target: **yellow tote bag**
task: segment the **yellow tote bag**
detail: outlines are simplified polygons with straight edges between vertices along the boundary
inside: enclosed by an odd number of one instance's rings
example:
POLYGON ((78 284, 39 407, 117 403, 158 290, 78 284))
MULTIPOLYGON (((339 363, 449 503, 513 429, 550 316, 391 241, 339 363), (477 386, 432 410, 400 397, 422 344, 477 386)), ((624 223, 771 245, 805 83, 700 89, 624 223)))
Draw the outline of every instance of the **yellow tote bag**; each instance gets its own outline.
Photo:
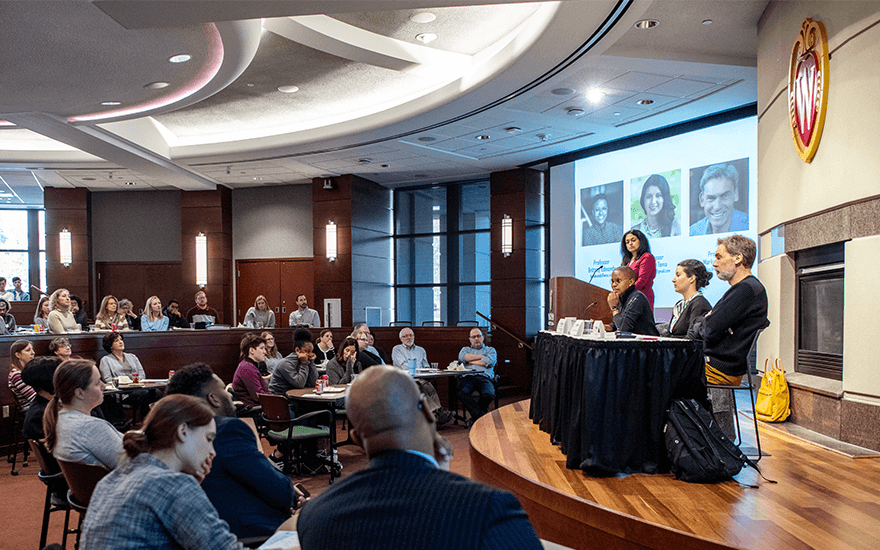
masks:
POLYGON ((769 357, 765 362, 765 371, 757 397, 755 407, 756 415, 759 420, 766 422, 783 422, 790 416, 790 399, 789 390, 781 360, 777 357, 772 369, 769 357))

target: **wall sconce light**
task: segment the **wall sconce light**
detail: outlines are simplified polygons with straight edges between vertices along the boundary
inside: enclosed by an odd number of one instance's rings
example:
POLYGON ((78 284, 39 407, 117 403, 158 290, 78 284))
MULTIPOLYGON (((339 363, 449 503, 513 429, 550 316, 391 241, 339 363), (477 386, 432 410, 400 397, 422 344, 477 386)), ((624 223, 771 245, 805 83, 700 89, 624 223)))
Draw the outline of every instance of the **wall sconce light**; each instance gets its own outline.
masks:
POLYGON ((501 247, 502 253, 505 258, 509 256, 513 251, 512 234, 512 222, 511 217, 505 214, 502 223, 502 245, 501 247))
POLYGON ((330 262, 336 261, 337 253, 337 226, 333 221, 329 221, 326 227, 326 256, 330 262))
POLYGON ((200 288, 204 288, 207 283, 207 239, 206 235, 200 232, 195 238, 196 256, 196 283, 200 288))
POLYGON ((62 263, 64 267, 68 267, 72 262, 72 234, 65 228, 59 233, 60 241, 60 263, 62 263))

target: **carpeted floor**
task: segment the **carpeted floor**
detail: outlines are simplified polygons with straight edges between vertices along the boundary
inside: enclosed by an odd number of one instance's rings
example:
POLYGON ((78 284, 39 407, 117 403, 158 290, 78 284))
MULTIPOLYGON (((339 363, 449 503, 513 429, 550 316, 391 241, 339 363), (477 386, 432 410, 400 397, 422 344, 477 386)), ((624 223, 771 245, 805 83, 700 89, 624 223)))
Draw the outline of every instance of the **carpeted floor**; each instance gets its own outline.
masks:
MULTIPOLYGON (((36 460, 30 460, 28 467, 19 467, 19 476, 10 475, 11 466, 4 457, 0 457, 0 516, 2 523, 0 534, 0 550, 38 550, 45 493, 45 487, 37 476, 39 466, 36 460)), ((451 466, 452 471, 468 477, 470 472, 468 429, 461 425, 451 425, 442 429, 440 433, 448 438, 454 446, 455 454, 451 466)), ((343 467, 342 478, 367 467, 367 457, 359 447, 348 445, 338 448, 339 459, 343 467)), ((294 482, 301 482, 314 495, 319 494, 328 487, 329 474, 294 477, 294 482)), ((48 543, 60 543, 64 512, 53 513, 49 527, 48 543)), ((527 397, 519 396, 500 400, 502 406, 527 397)), ((340 442, 347 437, 343 429, 338 432, 340 442)), ((264 452, 271 452, 271 447, 264 441, 264 452)), ((77 513, 71 513, 71 521, 76 522, 77 513)), ((72 542, 68 541, 68 548, 72 548, 72 542)))

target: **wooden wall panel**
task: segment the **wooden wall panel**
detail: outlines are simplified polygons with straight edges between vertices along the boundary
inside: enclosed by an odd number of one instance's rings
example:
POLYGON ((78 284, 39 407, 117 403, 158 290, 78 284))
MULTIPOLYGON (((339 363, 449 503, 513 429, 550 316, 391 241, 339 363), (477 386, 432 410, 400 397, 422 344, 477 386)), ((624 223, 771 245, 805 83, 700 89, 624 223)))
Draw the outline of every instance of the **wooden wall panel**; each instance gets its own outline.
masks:
POLYGON ((63 288, 80 297, 89 305, 93 302, 90 268, 91 262, 90 236, 91 232, 89 210, 91 193, 84 188, 62 189, 47 186, 44 190, 44 207, 46 211, 47 257, 47 292, 52 293, 55 289, 63 288), (67 268, 59 263, 59 233, 65 228, 72 233, 72 246, 73 262, 67 268))

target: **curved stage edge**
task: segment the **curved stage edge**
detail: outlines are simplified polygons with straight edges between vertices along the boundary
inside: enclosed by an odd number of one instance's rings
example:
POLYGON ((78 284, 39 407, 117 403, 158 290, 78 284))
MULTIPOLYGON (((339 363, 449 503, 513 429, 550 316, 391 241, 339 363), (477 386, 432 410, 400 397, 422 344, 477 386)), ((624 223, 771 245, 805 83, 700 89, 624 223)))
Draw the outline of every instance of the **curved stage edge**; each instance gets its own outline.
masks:
POLYGON ((774 455, 760 462, 763 474, 780 482, 775 485, 764 482, 752 469, 743 470, 734 481, 712 484, 691 484, 676 480, 671 474, 652 475, 636 474, 599 479, 565 467, 565 456, 528 417, 529 399, 496 409, 478 420, 469 432, 471 477, 511 492, 520 500, 540 538, 573 548, 651 549, 808 548, 875 548, 880 535, 880 460, 854 460, 767 429, 761 428, 762 445, 774 455))

